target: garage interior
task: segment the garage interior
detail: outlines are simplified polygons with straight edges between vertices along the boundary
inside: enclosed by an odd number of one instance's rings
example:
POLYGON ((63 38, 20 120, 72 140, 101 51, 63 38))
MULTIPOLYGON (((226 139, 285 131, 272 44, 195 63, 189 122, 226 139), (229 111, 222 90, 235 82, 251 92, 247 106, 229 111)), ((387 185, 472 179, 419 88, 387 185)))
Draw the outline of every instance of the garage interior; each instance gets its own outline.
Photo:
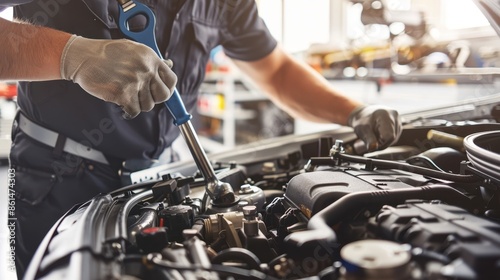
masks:
MULTIPOLYGON (((273 1, 257 0, 260 14, 271 32, 283 47, 297 58, 315 69, 340 91, 366 104, 381 104, 392 107, 404 114, 408 114, 442 107, 462 101, 466 111, 468 99, 488 97, 500 93, 500 71, 491 69, 500 67, 500 40, 496 32, 471 0, 329 0, 289 0, 273 1)), ((194 116, 193 123, 203 146, 209 154, 234 149, 241 145, 292 134, 299 135, 337 128, 338 124, 318 124, 295 119, 273 105, 266 96, 246 77, 242 76, 220 48, 214 48, 208 65, 205 80, 201 88, 196 112, 192 112, 194 116)), ((7 182, 8 158, 10 143, 10 128, 16 112, 15 82, 0 82, 0 181, 7 182)), ((6 185, 2 182, 2 194, 0 198, 0 224, 5 225, 7 217, 6 185)), ((175 144, 182 160, 189 160, 191 156, 181 139, 175 144)), ((0 265, 7 263, 8 249, 2 246, 0 253, 0 265)), ((0 279, 15 279, 15 274, 0 268, 0 279)), ((2 226, 0 233, 0 244, 7 244, 8 236, 6 228, 2 226)), ((12 10, 6 10, 0 16, 11 19, 12 10)))

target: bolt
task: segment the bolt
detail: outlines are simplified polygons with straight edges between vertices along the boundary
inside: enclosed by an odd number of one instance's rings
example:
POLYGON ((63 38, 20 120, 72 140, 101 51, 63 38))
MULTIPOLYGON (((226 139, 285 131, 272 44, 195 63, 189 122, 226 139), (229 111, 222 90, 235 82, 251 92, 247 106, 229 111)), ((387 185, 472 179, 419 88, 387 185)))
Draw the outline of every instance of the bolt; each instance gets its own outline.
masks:
POLYGON ((249 215, 255 216, 257 214, 257 210, 255 205, 250 205, 243 207, 243 214, 246 216, 251 216, 249 215))
POLYGON ((342 153, 344 152, 343 141, 344 140, 337 139, 332 147, 330 151, 330 156, 336 155, 338 153, 342 153))
POLYGON ((111 250, 112 254, 116 256, 121 254, 122 252, 122 246, 121 244, 117 242, 113 242, 112 244, 111 242, 111 250))
POLYGON ((248 206, 243 207, 244 220, 243 221, 243 229, 245 234, 250 237, 253 236, 258 236, 259 234, 259 222, 257 219, 257 210, 256 206, 252 205, 248 205, 248 206))
POLYGON ((243 215, 244 213, 244 217, 247 221, 254 220, 255 220, 257 216, 257 209, 255 205, 247 205, 249 206, 244 206, 242 209, 243 215))
POLYGON ((343 140, 337 139, 335 142, 334 147, 338 149, 339 149, 341 148, 343 144, 343 140))
POLYGON ((238 202, 238 208, 239 208, 241 209, 249 204, 249 202, 245 200, 242 200, 238 202))
POLYGON ((275 272, 279 277, 284 278, 291 272, 291 263, 285 258, 280 258, 279 263, 275 265, 274 266, 273 268, 275 272))
POLYGON ((245 184, 241 186, 240 189, 239 193, 242 194, 254 193, 253 192, 252 186, 248 184, 245 184))

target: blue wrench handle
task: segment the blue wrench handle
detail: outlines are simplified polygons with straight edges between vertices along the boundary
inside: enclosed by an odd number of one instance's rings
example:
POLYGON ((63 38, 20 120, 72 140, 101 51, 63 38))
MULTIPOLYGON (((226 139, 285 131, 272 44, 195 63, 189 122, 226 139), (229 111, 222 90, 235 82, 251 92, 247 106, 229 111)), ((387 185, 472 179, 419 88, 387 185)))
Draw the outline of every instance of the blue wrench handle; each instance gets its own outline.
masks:
POLYGON ((191 114, 188 113, 186 109, 178 91, 175 87, 171 97, 164 103, 170 113, 174 119, 174 125, 178 126, 183 124, 187 122, 192 118, 191 114))
MULTIPOLYGON (((146 45, 153 49, 158 56, 163 60, 163 57, 156 42, 155 31, 156 18, 150 8, 143 4, 135 1, 128 0, 136 5, 125 11, 119 3, 119 10, 118 27, 125 37, 129 39, 146 45), (145 28, 140 31, 130 31, 128 28, 128 21, 138 15, 144 16, 147 20, 145 28)), ((175 87, 171 97, 164 103, 167 108, 174 119, 174 124, 178 126, 183 124, 190 120, 192 116, 187 111, 177 89, 175 87)))

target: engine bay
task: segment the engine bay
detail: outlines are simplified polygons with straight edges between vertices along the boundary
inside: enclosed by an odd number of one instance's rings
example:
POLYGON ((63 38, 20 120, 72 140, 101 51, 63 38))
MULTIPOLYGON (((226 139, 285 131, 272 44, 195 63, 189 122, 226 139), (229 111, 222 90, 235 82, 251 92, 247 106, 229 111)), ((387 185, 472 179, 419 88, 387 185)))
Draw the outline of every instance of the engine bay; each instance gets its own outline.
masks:
POLYGON ((72 209, 54 225, 37 252, 26 278, 66 279, 496 279, 500 273, 500 124, 492 116, 475 121, 444 121, 440 119, 418 119, 406 124, 399 142, 387 149, 362 155, 355 155, 356 140, 351 131, 340 130, 336 132, 284 138, 252 145, 217 156, 214 166, 218 179, 233 186, 237 199, 235 203, 223 207, 212 202, 205 191, 205 181, 192 162, 138 172, 129 186, 97 197, 72 209))

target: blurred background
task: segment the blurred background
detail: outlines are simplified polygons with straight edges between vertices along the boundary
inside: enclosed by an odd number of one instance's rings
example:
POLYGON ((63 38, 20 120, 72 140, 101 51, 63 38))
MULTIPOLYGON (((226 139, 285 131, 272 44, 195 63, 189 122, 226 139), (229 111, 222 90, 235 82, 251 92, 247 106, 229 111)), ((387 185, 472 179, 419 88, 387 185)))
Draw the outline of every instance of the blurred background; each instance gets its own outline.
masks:
MULTIPOLYGON (((496 94, 500 86, 498 76, 500 41, 496 32, 472 0, 283 0, 269 1, 259 0, 259 13, 273 34, 286 50, 318 71, 343 93, 369 104, 383 104, 397 108, 402 114, 444 106, 460 101, 496 94)), ((336 125, 320 125, 293 119, 270 103, 263 94, 235 69, 224 55, 221 48, 216 48, 207 69, 207 79, 201 91, 196 125, 208 149, 215 151, 232 148, 236 145, 287 134, 299 134, 332 128, 336 125)))
MULTIPOLYGON (((310 65, 343 93, 367 104, 382 104, 394 107, 402 113, 409 113, 450 105, 457 102, 494 95, 499 92, 500 41, 495 31, 472 0, 257 0, 260 14, 273 34, 284 48, 300 60, 310 65)), ((320 125, 294 119, 272 104, 263 93, 236 69, 225 55, 220 46, 212 51, 205 81, 201 88, 197 109, 194 113, 194 124, 201 138, 203 147, 209 152, 216 152, 233 148, 238 145, 288 134, 299 134, 334 128, 336 124, 320 125)), ((0 181, 6 182, 8 152, 10 145, 10 128, 16 109, 16 83, 0 81, 0 181)), ((2 247, 0 254, 0 279, 12 279, 12 273, 5 276, 3 264, 7 262, 8 250, 2 247)), ((7 244, 7 234, 2 226, 0 233, 0 244, 7 244)), ((4 224, 7 207, 0 207, 0 223, 4 224)), ((8 19, 12 18, 12 10, 5 10, 0 16, 8 19)), ((2 189, 0 205, 6 205, 6 190, 2 189)))

